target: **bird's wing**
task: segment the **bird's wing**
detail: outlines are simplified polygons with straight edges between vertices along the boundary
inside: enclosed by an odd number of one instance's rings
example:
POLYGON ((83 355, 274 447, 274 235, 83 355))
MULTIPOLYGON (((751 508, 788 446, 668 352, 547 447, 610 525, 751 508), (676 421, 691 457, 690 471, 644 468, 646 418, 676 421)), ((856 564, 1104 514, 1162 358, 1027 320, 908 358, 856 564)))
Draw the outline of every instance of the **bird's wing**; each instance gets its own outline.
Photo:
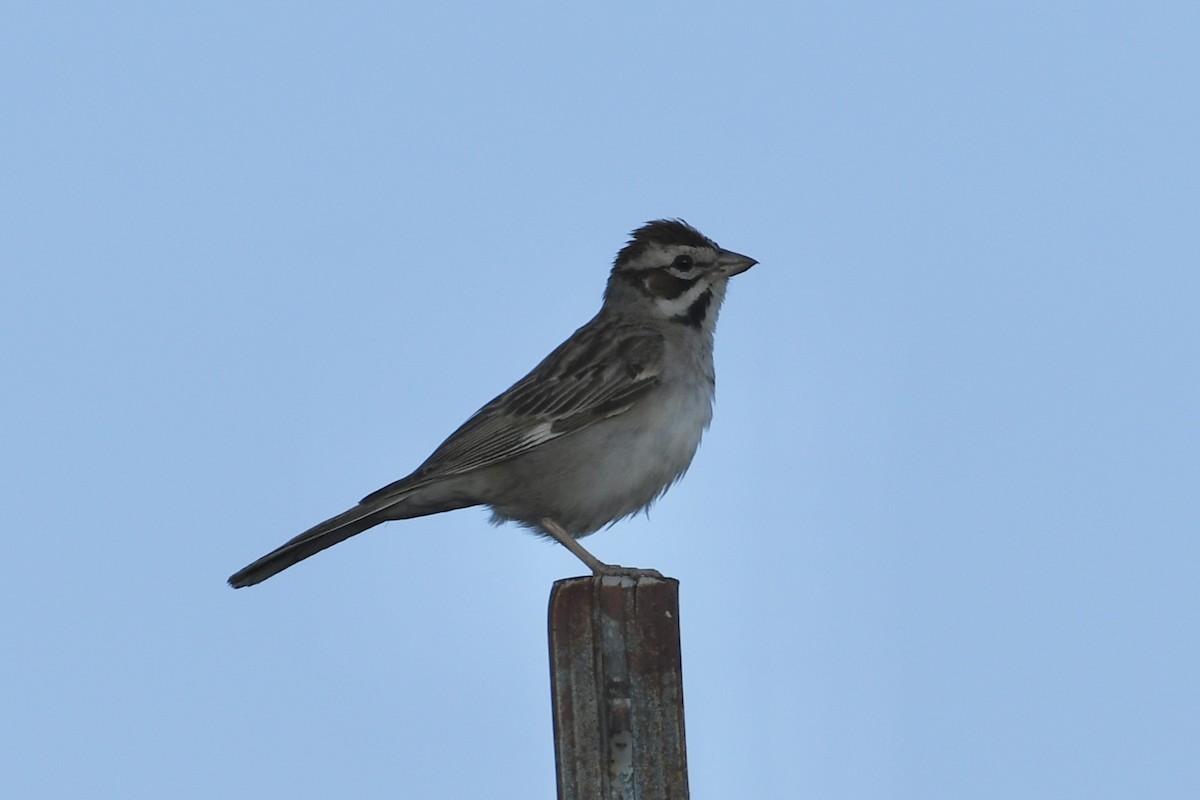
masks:
POLYGON ((618 328, 613 324, 603 325, 591 322, 555 350, 524 378, 482 408, 441 444, 414 473, 367 496, 360 502, 370 505, 440 479, 484 468, 522 454, 547 442, 625 412, 659 383, 663 364, 664 342, 661 333, 641 328, 618 328))

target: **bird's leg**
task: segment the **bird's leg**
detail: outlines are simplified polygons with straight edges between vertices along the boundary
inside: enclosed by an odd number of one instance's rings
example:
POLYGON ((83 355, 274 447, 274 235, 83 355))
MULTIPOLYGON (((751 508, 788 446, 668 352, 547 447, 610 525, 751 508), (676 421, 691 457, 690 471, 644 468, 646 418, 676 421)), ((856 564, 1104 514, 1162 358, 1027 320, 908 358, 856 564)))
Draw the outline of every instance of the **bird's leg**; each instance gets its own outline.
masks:
POLYGON ((612 566, 600 561, 588 551, 573 537, 554 521, 548 518, 544 518, 541 523, 546 532, 581 560, 595 574, 603 574, 612 566))
POLYGON ((597 576, 605 575, 629 577, 646 577, 663 578, 662 574, 655 570, 630 568, 603 563, 585 549, 581 544, 552 519, 544 517, 541 521, 542 528, 551 536, 577 557, 597 576))

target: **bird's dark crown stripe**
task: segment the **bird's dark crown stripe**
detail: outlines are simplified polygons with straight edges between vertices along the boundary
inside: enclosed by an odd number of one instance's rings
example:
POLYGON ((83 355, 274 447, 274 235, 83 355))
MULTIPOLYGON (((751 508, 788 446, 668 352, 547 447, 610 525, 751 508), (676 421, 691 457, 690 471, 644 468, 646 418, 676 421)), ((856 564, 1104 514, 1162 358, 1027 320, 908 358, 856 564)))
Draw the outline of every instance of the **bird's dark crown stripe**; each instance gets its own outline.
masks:
POLYGON ((689 307, 686 312, 677 315, 672 318, 673 321, 699 328, 705 320, 707 312, 712 300, 712 289, 706 289, 689 307))
POLYGON ((715 243, 682 220, 665 219, 652 221, 631 233, 632 238, 616 257, 614 266, 630 263, 638 257, 653 243, 664 245, 682 245, 705 248, 716 248, 715 243))

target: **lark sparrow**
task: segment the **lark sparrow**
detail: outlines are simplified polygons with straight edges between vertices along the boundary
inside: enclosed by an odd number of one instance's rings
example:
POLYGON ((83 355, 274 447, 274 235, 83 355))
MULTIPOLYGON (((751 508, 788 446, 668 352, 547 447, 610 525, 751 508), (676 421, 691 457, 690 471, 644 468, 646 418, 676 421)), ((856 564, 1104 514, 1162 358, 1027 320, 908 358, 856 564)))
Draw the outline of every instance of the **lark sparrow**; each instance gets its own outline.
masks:
POLYGON ((714 394, 713 334, 728 280, 758 263, 753 259, 724 249, 681 220, 657 220, 638 228, 614 261, 600 311, 521 380, 479 410, 410 475, 371 494, 352 509, 319 524, 229 577, 234 588, 256 584, 316 553, 383 522, 416 517, 476 505, 490 506, 493 523, 512 521, 561 542, 597 574, 641 572, 599 562, 575 540, 648 507, 685 473, 711 420, 714 394))

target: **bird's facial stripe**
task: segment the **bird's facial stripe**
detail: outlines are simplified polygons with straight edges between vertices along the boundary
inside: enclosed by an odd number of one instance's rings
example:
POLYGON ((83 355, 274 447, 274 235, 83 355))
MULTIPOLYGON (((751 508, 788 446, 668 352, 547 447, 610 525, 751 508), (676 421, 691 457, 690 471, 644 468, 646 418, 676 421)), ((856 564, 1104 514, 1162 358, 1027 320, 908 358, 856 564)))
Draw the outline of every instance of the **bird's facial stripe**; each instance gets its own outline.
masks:
POLYGON ((680 276, 687 276, 701 271, 715 262, 718 252, 715 246, 710 247, 684 244, 666 244, 655 242, 646 242, 639 250, 636 256, 618 263, 617 270, 637 273, 650 269, 668 269, 680 276))
POLYGON ((661 269, 653 269, 645 272, 642 277, 642 283, 645 290, 651 296, 669 300, 677 298, 696 285, 697 277, 681 277, 675 270, 661 269))
POLYGON ((713 297, 712 288, 706 288, 684 312, 673 316, 672 321, 677 322, 697 328, 702 328, 708 314, 713 297))
MULTIPOLYGON (((675 318, 688 314, 695 304, 707 295, 711 296, 710 285, 705 281, 695 281, 680 293, 672 297, 660 296, 655 297, 655 304, 663 315, 668 318, 675 318)), ((709 301, 704 301, 706 306, 709 301)))

